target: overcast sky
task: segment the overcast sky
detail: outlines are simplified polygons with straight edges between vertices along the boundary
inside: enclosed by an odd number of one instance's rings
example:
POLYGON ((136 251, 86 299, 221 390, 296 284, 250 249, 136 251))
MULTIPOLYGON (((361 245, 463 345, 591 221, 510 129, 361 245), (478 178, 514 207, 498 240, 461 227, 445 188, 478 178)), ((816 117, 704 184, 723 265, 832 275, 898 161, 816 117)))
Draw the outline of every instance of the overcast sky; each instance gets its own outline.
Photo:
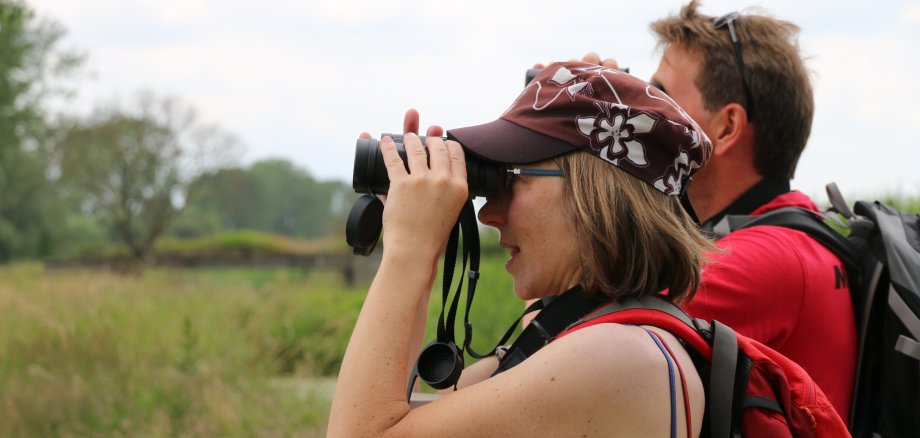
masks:
MULTIPOLYGON (((355 138, 362 130, 377 134, 400 130, 404 109, 418 107, 424 127, 433 122, 449 128, 493 121, 522 89, 525 69, 537 62, 567 60, 592 50, 617 59, 639 77, 649 79, 659 60, 647 23, 678 10, 683 2, 659 0, 624 1, 452 0, 26 0, 43 16, 59 21, 68 30, 65 45, 85 51, 92 76, 81 81, 71 111, 86 111, 99 101, 130 96, 140 90, 179 97, 195 106, 204 118, 239 136, 246 146, 245 162, 276 157, 289 159, 321 179, 351 180, 355 138)), ((793 186, 821 199, 825 182, 836 180, 846 194, 868 195, 881 192, 920 194, 920 84, 920 1, 776 0, 745 2, 703 1, 702 12, 713 15, 754 6, 801 25, 800 43, 812 69, 817 103, 811 138, 801 160, 793 186)))

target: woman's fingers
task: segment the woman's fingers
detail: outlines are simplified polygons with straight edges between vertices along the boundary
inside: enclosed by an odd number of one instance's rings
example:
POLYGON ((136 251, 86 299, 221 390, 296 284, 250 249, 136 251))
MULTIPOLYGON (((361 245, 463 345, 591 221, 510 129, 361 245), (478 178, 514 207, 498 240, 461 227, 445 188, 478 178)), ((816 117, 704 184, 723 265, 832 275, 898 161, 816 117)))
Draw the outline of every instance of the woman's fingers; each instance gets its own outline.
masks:
POLYGON ((432 125, 427 129, 426 136, 431 137, 442 137, 444 132, 443 128, 441 126, 437 125, 432 125))
POLYGON ((425 147, 421 142, 420 138, 415 133, 409 132, 404 135, 403 142, 406 153, 408 166, 410 174, 427 174, 429 169, 428 164, 428 156, 426 152, 425 147))
POLYGON ((385 136, 381 139, 380 148, 388 175, 390 182, 394 181, 406 176, 407 172, 403 161, 397 152, 396 145, 390 136, 385 136))
POLYGON ((460 144, 455 141, 449 140, 445 142, 449 157, 451 177, 462 180, 465 186, 467 178, 465 158, 464 152, 460 144))
POLYGON ((430 169, 434 172, 445 172, 449 174, 451 170, 450 163, 450 158, 448 149, 443 140, 438 136, 431 136, 426 139, 426 145, 428 150, 429 156, 430 169))
POLYGON ((420 117, 418 111, 413 108, 408 109, 404 115, 403 134, 411 133, 418 134, 419 130, 419 123, 420 117))
MULTIPOLYGON (((441 126, 433 125, 428 128, 426 134, 427 138, 424 145, 417 134, 419 127, 419 112, 414 109, 408 109, 405 114, 403 127, 404 131, 403 144, 406 155, 406 162, 403 169, 397 169, 395 159, 399 158, 394 144, 391 139, 387 138, 381 141, 381 148, 391 181, 396 177, 408 174, 428 174, 430 170, 446 172, 450 175, 457 174, 465 180, 466 171, 462 148, 454 141, 452 146, 448 146, 442 138, 444 131, 441 126), (404 168, 408 166, 408 173, 404 168)), ((365 138, 365 132, 361 138, 365 138)))
POLYGON ((590 53, 585 54, 582 59, 582 62, 588 63, 596 65, 600 65, 602 63, 598 54, 594 52, 590 52, 590 53))
POLYGON ((616 60, 611 58, 606 58, 601 64, 603 67, 611 69, 620 69, 616 60))

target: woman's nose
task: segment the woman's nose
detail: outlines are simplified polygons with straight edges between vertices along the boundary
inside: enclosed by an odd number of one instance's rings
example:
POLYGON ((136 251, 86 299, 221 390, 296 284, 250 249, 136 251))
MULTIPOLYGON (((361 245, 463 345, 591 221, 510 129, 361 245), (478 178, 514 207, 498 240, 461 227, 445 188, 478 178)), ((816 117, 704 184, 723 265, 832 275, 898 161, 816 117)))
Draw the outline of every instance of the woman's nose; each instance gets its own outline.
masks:
POLYGON ((478 217, 481 223, 497 228, 506 223, 506 215, 507 203, 504 196, 494 196, 488 198, 486 203, 479 209, 478 217))

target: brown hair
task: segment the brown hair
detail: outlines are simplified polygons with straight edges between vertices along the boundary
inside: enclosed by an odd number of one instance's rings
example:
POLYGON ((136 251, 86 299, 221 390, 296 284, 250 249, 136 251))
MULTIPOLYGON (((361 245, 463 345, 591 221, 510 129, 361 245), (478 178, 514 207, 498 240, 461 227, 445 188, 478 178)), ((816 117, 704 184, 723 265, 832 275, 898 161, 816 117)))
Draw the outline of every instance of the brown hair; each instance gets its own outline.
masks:
POLYGON ((753 119, 755 129, 754 152, 754 165, 765 178, 783 181, 792 179, 799 158, 809 137, 814 109, 813 93, 807 70, 801 57, 797 41, 798 27, 790 22, 763 15, 741 15, 733 22, 741 48, 753 103, 747 103, 739 69, 728 29, 714 27, 714 18, 696 13, 700 2, 692 0, 677 14, 651 23, 651 29, 659 39, 659 46, 677 45, 702 56, 702 65, 695 84, 702 94, 704 106, 709 111, 714 111, 732 102, 746 103, 745 108, 753 108, 756 113, 753 119))
POLYGON ((699 284, 705 251, 715 250, 713 244, 701 234, 698 227, 682 208, 678 197, 667 195, 620 169, 584 152, 573 152, 554 159, 565 174, 568 210, 573 212, 573 223, 582 265, 582 285, 591 293, 601 293, 613 299, 658 293, 668 288, 668 298, 675 301, 691 298, 699 284))

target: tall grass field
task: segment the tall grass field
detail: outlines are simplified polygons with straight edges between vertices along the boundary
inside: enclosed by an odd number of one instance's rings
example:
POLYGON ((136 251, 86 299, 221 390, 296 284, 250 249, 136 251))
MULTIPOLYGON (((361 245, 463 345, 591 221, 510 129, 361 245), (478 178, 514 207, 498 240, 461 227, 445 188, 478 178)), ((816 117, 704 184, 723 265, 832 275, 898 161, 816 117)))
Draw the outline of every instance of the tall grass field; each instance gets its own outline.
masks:
MULTIPOLYGON (((366 291, 364 287, 348 289, 338 273, 292 269, 149 270, 141 276, 121 276, 100 270, 78 269, 49 270, 38 262, 0 266, 0 436, 323 436, 335 376, 366 291)), ((471 316, 475 332, 474 348, 487 352, 523 309, 511 293, 510 279, 503 271, 504 256, 487 257, 471 316)), ((441 299, 439 280, 432 295, 427 339, 432 339, 441 299)))
MULTIPOLYGON (((37 262, 0 266, 0 437, 97 437, 323 436, 336 374, 366 292, 366 286, 348 287, 338 271, 294 269, 150 269, 141 275, 125 276, 87 268, 50 269, 37 262)), ((513 295, 511 280, 502 267, 508 256, 492 244, 486 246, 478 289, 470 314, 475 336, 472 345, 477 352, 488 352, 524 308, 513 295)), ((427 339, 433 339, 442 298, 440 279, 436 281, 431 296, 427 339)), ((888 201, 908 211, 920 211, 920 200, 894 197, 888 201)), ((462 339, 463 297, 455 331, 462 339)), ((397 340, 379 339, 382 346, 397 340)), ((487 236, 482 242, 497 240, 487 236)))

